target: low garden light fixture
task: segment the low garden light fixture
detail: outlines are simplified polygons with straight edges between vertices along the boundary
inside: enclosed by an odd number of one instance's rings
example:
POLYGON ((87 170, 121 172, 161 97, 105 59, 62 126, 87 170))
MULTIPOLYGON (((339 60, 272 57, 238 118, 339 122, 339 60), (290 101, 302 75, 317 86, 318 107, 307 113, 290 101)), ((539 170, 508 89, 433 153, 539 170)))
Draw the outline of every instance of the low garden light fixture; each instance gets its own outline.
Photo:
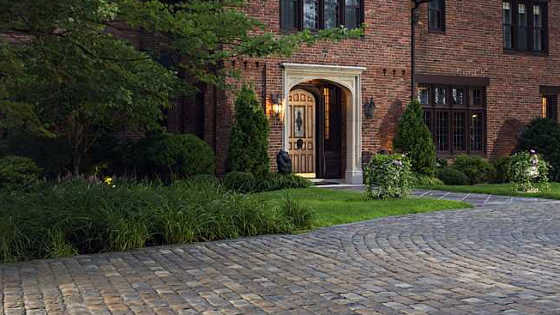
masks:
POLYGON ((370 100, 365 102, 365 106, 364 110, 366 118, 369 119, 373 119, 376 106, 373 97, 370 97, 370 100))

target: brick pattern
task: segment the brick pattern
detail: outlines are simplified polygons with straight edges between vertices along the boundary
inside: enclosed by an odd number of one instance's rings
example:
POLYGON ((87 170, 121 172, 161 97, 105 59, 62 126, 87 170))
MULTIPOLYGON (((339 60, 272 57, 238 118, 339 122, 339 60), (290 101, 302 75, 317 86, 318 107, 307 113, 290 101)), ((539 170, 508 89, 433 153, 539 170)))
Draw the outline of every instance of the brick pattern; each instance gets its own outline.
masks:
MULTIPOLYGON (((542 101, 538 86, 545 85, 560 86, 560 29, 557 22, 560 18, 560 3, 548 0, 549 24, 549 56, 504 53, 502 31, 502 1, 478 1, 446 0, 446 29, 445 33, 429 33, 426 26, 419 27, 417 36, 417 73, 427 73, 449 75, 486 77, 490 78, 490 85, 487 90, 488 113, 487 126, 487 153, 490 158, 510 153, 514 149, 520 129, 534 118, 542 114, 542 101)), ((421 11, 422 23, 427 24, 427 7, 423 6, 421 11)))
POLYGON ((560 206, 549 204, 519 204, 514 205, 393 217, 323 229, 301 235, 269 236, 178 246, 158 247, 119 253, 110 253, 52 260, 38 260, 25 263, 0 265, 0 315, 17 314, 308 314, 495 314, 558 314, 560 310, 559 292, 560 288, 560 206))

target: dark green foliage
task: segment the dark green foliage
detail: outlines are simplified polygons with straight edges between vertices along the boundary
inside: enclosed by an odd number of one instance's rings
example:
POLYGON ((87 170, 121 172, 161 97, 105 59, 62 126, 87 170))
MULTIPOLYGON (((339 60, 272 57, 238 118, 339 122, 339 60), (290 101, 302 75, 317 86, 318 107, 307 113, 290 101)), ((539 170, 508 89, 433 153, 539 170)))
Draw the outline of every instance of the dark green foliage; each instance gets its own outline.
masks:
POLYGON ((226 174, 223 180, 224 186, 230 190, 239 192, 244 193, 254 192, 256 189, 256 182, 255 177, 252 173, 246 172, 233 171, 226 174))
POLYGON ((393 142, 394 147, 397 152, 406 153, 410 159, 413 171, 430 176, 434 175, 436 160, 435 148, 433 142, 433 138, 427 126, 425 125, 423 117, 423 110, 420 104, 416 101, 411 101, 399 121, 397 134, 393 142))
POLYGON ((137 161, 136 159, 137 172, 140 177, 159 178, 166 180, 181 179, 203 174, 212 175, 215 171, 215 160, 214 153, 208 144, 199 138, 191 134, 167 134, 165 133, 145 138, 138 142, 135 152, 137 161))
POLYGON ((0 191, 0 203, 2 207, 0 214, 0 262, 49 257, 57 257, 136 248, 145 246, 213 240, 274 233, 285 233, 309 224, 310 217, 300 208, 287 211, 281 206, 271 206, 265 203, 257 196, 250 196, 229 192, 213 181, 178 181, 168 186, 148 183, 114 182, 115 187, 102 183, 94 183, 78 180, 54 184, 42 183, 25 192, 20 191, 10 192, 0 191))
POLYGON ((285 189, 289 189, 304 188, 309 187, 313 184, 309 180, 303 177, 291 174, 269 173, 261 179, 257 180, 256 187, 256 191, 269 191, 285 189))
POLYGON ((33 159, 43 171, 42 175, 50 179, 65 175, 71 172, 72 168, 72 159, 70 153, 71 149, 63 139, 40 136, 30 134, 21 132, 16 132, 8 135, 3 141, 3 150, 5 155, 14 155, 27 157, 33 159))
POLYGON ((414 172, 412 181, 414 186, 427 186, 442 185, 444 184, 439 178, 425 175, 423 174, 415 173, 414 172))
POLYGON ((464 173, 469 179, 469 184, 477 184, 486 183, 490 181, 494 176, 495 170, 491 164, 486 160, 481 157, 472 155, 460 155, 456 157, 456 158, 454 163, 452 167, 464 173))
POLYGON ((312 227, 314 219, 314 213, 312 209, 306 206, 302 205, 302 203, 292 198, 287 194, 283 201, 281 208, 283 213, 285 217, 289 218, 290 222, 294 226, 298 229, 308 229, 312 227))
POLYGON ((199 174, 201 175, 195 175, 189 178, 189 181, 193 183, 213 184, 218 185, 220 182, 218 178, 217 178, 213 175, 203 174, 199 174))
POLYGON ((524 130, 520 136, 519 141, 519 151, 525 151, 534 150, 539 154, 550 164, 551 168, 549 176, 552 181, 560 181, 560 125, 553 120, 540 118, 532 121, 524 130))
POLYGON ((243 86, 238 95, 235 104, 235 121, 232 130, 228 158, 228 168, 232 171, 250 172, 256 176, 262 176, 268 173, 269 166, 268 149, 268 121, 262 107, 259 103, 253 90, 247 86, 243 86))
POLYGON ((437 158, 436 161, 436 167, 439 168, 446 168, 448 165, 448 163, 447 159, 437 158))
POLYGON ((20 189, 25 188, 38 181, 42 170, 36 165, 34 161, 26 157, 12 156, 6 156, 1 158, 0 159, 0 189, 20 189))
POLYGON ((225 187, 232 190, 245 193, 269 191, 288 189, 305 188, 311 186, 312 184, 309 180, 297 175, 287 175, 275 173, 269 173, 262 177, 256 177, 250 173, 244 172, 234 172, 227 173, 223 181, 225 187))
POLYGON ((500 184, 505 183, 509 183, 511 179, 509 175, 511 171, 511 158, 509 157, 500 157, 498 158, 492 162, 492 164, 495 170, 495 175, 492 182, 500 184))
POLYGON ((438 178, 446 185, 468 185, 470 182, 468 177, 462 172, 461 171, 454 168, 445 168, 438 170, 438 178))

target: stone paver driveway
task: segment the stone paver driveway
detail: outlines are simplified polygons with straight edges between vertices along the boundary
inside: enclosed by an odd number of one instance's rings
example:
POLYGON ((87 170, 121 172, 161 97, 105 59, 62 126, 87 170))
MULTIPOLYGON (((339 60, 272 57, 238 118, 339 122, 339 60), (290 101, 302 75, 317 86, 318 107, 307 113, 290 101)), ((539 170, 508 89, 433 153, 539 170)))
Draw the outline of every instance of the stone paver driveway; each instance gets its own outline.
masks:
POLYGON ((195 313, 218 314, 252 313, 391 314, 409 313, 460 314, 466 313, 489 314, 560 314, 560 205, 551 203, 533 204, 519 204, 386 218, 355 224, 326 228, 302 235, 268 236, 191 245, 152 248, 120 253, 113 253, 54 260, 43 260, 0 266, 0 314, 62 314, 105 314, 136 313, 140 314, 195 313))

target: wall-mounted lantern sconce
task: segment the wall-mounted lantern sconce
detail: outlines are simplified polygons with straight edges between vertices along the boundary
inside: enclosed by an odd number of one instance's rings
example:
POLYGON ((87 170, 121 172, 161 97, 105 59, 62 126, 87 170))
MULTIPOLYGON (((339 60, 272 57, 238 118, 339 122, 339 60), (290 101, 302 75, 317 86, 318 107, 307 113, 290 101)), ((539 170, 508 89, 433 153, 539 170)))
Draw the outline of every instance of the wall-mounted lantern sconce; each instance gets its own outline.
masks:
POLYGON ((282 119, 283 109, 283 98, 281 94, 271 94, 270 97, 270 102, 267 102, 267 115, 271 118, 282 119))
POLYGON ((374 114, 376 106, 374 102, 373 97, 371 97, 368 103, 366 100, 365 105, 365 110, 364 108, 366 118, 368 119, 372 119, 374 116, 374 114))

